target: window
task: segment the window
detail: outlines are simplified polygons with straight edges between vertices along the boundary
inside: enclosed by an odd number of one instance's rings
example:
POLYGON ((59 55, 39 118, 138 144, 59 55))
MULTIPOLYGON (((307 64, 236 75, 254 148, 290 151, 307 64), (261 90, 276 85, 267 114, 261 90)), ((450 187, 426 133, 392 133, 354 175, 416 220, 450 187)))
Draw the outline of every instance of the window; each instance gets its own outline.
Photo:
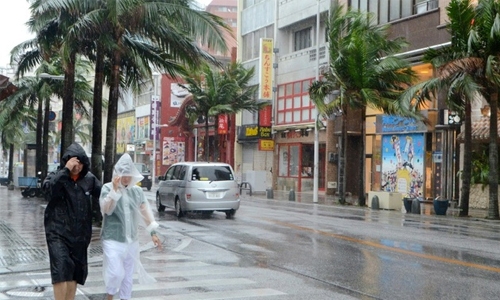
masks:
POLYGON ((310 122, 314 121, 314 117, 315 107, 312 101, 310 101, 308 89, 313 79, 308 79, 306 80, 290 83, 278 86, 277 115, 277 124, 279 125, 310 122))
POLYGON ((232 173, 230 168, 226 166, 202 166, 200 167, 194 167, 192 173, 192 180, 209 181, 223 181, 234 180, 234 177, 232 173))
POLYGON ((166 173, 165 176, 165 180, 173 180, 174 172, 174 171, 176 167, 175 166, 170 168, 169 168, 166 173))
POLYGON ((311 37, 312 27, 309 27, 295 32, 294 35, 294 51, 298 51, 307 48, 311 47, 312 45, 311 37))
POLYGON ((351 0, 351 8, 354 10, 368 11, 374 13, 377 18, 377 23, 382 24, 411 16, 411 15, 427 11, 438 7, 438 0, 379 0, 381 1, 373 0, 351 0))
POLYGON ((250 60, 259 57, 260 38, 268 38, 273 37, 274 32, 274 24, 269 26, 265 27, 249 33, 242 36, 242 45, 243 51, 242 56, 244 61, 250 60))
POLYGON ((279 176, 286 177, 298 177, 299 173, 299 162, 300 164, 299 155, 299 145, 281 145, 279 149, 279 176))

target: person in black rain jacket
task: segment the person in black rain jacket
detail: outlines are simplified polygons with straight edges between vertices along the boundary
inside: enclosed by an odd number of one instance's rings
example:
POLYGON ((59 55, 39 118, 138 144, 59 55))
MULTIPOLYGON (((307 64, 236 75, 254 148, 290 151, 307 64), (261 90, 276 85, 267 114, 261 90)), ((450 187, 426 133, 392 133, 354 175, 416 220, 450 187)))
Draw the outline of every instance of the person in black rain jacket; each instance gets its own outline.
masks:
POLYGON ((77 284, 84 284, 88 273, 87 260, 87 250, 91 240, 92 232, 92 197, 99 197, 102 184, 89 170, 90 166, 90 161, 83 148, 78 143, 73 143, 66 150, 61 160, 61 167, 54 173, 49 174, 43 183, 43 187, 48 197, 49 201, 45 210, 44 223, 50 262, 50 268, 55 300, 71 300, 75 298, 77 284))

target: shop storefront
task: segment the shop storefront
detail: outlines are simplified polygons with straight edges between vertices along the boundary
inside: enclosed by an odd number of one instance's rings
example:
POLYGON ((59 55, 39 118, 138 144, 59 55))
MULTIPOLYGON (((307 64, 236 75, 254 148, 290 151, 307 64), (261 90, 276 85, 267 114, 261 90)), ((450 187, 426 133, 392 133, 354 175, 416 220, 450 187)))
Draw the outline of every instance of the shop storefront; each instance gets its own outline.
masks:
MULTIPOLYGON (((277 157, 278 157, 276 167, 277 172, 276 177, 276 189, 285 191, 293 189, 298 192, 313 191, 314 153, 313 132, 306 129, 301 129, 292 132, 281 133, 282 137, 278 138, 277 157)), ((326 146, 323 142, 319 144, 318 183, 319 190, 325 190, 325 156, 326 146)))

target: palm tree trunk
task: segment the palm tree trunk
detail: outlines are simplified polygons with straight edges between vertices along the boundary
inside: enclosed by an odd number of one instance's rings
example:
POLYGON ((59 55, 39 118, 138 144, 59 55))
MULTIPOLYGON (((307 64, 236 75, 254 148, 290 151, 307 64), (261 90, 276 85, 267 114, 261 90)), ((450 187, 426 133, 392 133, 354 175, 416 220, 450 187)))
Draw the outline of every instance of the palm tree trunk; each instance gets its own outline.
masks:
POLYGON ((112 173, 115 161, 116 145, 117 112, 117 109, 119 97, 120 69, 121 55, 119 51, 115 51, 114 55, 113 64, 113 70, 111 76, 111 81, 112 85, 110 89, 110 92, 108 108, 108 115, 106 133, 105 158, 106 163, 104 166, 104 175, 103 182, 110 182, 112 178, 112 173))
POLYGON ((465 137, 464 142, 464 162, 462 176, 462 184, 460 200, 460 211, 459 216, 464 217, 468 216, 469 208, 469 201, 471 185, 472 163, 472 159, 470 154, 472 153, 472 135, 471 112, 471 105, 470 101, 466 101, 465 108, 465 118, 464 133, 465 137))
POLYGON ((48 158, 48 148, 49 128, 49 124, 50 102, 50 98, 48 97, 44 99, 44 113, 43 124, 42 151, 41 160, 42 164, 41 173, 41 178, 45 178, 47 174, 48 158))
POLYGON ((205 161, 209 162, 209 154, 210 150, 209 139, 210 138, 209 131, 209 123, 208 114, 209 113, 205 114, 205 139, 204 143, 205 153, 205 161))
POLYGON ((345 177, 346 171, 347 137, 347 112, 344 105, 342 106, 343 112, 342 117, 341 140, 341 146, 339 156, 338 174, 339 192, 339 202, 344 205, 346 201, 345 196, 346 182, 345 177))
POLYGON ((103 74, 104 66, 104 56, 99 43, 96 55, 94 90, 92 112, 92 135, 91 172, 100 180, 102 180, 102 121, 101 123, 102 115, 102 98, 103 92, 104 72, 103 74))
POLYGON ((14 155, 14 145, 12 142, 9 146, 9 165, 8 176, 8 180, 9 186, 13 186, 13 173, 14 155))
POLYGON ((66 149, 70 146, 73 141, 74 137, 73 119, 74 101, 74 91, 75 73, 75 69, 76 53, 72 52, 69 60, 64 71, 65 76, 64 80, 63 101, 61 135, 61 151, 60 156, 61 160, 66 149))
POLYGON ((360 154, 360 168, 359 181, 358 202, 359 206, 365 206, 366 204, 365 191, 365 171, 366 165, 365 167, 366 160, 365 162, 366 157, 365 152, 365 131, 366 117, 366 113, 365 109, 361 109, 361 118, 362 122, 361 127, 361 140, 360 145, 361 149, 360 154))
POLYGON ((490 94, 490 130, 489 157, 489 200, 488 219, 500 219, 499 213, 498 196, 498 129, 497 125, 498 121, 498 89, 494 88, 490 94))
POLYGON ((219 120, 218 116, 215 116, 214 119, 214 161, 217 162, 219 161, 220 151, 221 147, 220 142, 220 137, 218 133, 219 120))

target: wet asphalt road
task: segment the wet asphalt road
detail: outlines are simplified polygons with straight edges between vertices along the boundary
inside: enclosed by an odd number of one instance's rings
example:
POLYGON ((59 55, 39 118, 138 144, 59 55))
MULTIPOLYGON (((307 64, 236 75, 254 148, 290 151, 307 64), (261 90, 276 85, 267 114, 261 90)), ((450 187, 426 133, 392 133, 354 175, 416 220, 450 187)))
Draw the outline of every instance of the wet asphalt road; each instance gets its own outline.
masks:
MULTIPOLYGON (((242 196, 242 205, 234 219, 227 219, 223 213, 216 212, 210 217, 192 213, 178 221, 171 209, 156 215, 162 227, 160 231, 164 240, 164 249, 160 251, 147 246, 148 237, 143 237, 144 247, 141 256, 146 268, 159 282, 151 286, 134 286, 134 299, 496 299, 500 291, 500 287, 497 283, 500 278, 500 249, 498 245, 500 222, 475 218, 459 218, 451 216, 417 215, 405 214, 398 211, 373 211, 368 208, 327 204, 310 204, 304 195, 301 202, 267 199, 263 196, 242 196)), ((0 198, 3 205, 0 215, 0 299, 21 299, 12 290, 33 290, 35 286, 44 287, 44 292, 38 294, 38 298, 51 299, 43 226, 44 199, 22 198, 19 193, 0 186, 0 198)), ((79 288, 79 299, 102 299, 104 295, 100 273, 100 243, 97 229, 89 254, 91 263, 89 281, 85 286, 79 288)), ((146 193, 154 206, 154 191, 146 193)), ((34 299, 26 296, 22 299, 34 299)))

